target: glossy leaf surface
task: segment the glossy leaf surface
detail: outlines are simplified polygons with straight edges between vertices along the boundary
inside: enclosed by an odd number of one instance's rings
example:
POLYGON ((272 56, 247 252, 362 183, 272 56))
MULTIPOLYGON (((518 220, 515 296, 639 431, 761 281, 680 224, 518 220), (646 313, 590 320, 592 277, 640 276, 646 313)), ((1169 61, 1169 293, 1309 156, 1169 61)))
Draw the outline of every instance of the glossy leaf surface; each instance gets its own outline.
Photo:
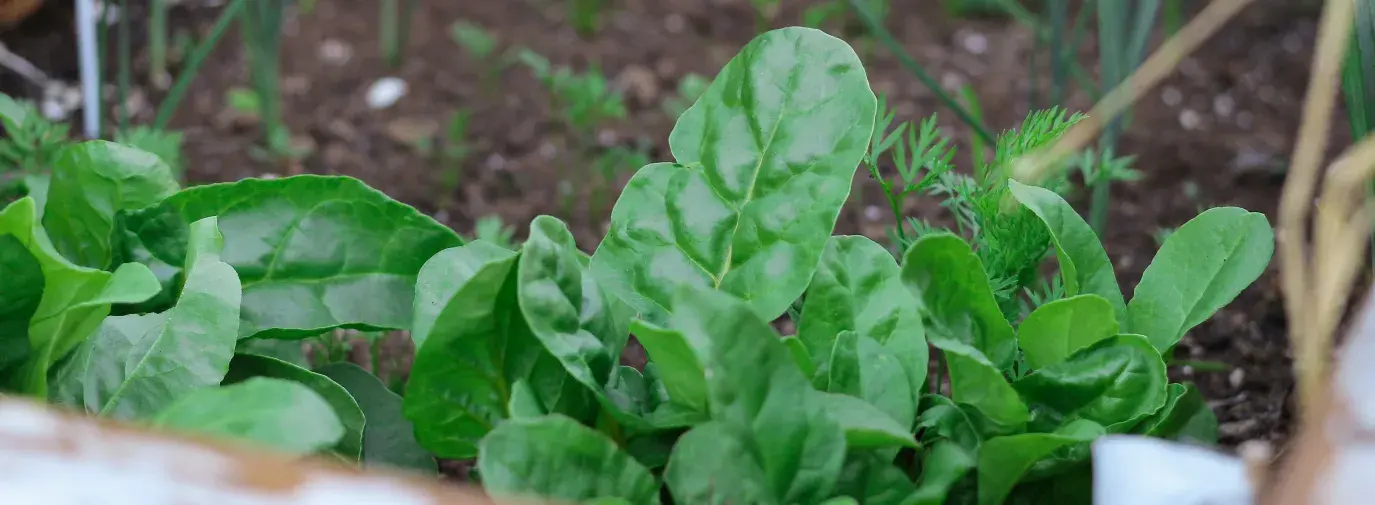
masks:
POLYGON ((109 269, 116 257, 115 248, 124 231, 116 222, 117 212, 145 208, 179 191, 180 186, 169 166, 154 154, 131 147, 95 139, 63 148, 54 166, 46 198, 60 204, 44 209, 42 222, 56 250, 76 264, 97 269, 109 269))
POLYGON ((482 440, 477 463, 483 486, 489 494, 500 496, 520 496, 579 502, 601 498, 620 498, 631 504, 659 504, 658 484, 649 471, 604 435, 563 416, 552 415, 537 418, 512 420, 500 425, 482 440))
POLYGON ((240 288, 235 271, 218 257, 224 243, 216 225, 216 219, 212 217, 193 223, 187 258, 187 280, 174 307, 161 313, 107 317, 93 337, 85 342, 53 372, 50 400, 79 408, 95 414, 121 419, 148 418, 188 393, 220 384, 226 373, 237 342, 236 326, 239 320, 240 288))
POLYGON ((1038 461, 1059 449, 1070 445, 1089 441, 1101 434, 1101 426, 1096 432, 1090 429, 1068 429, 1060 433, 1028 433, 994 438, 984 442, 979 451, 977 463, 978 487, 978 504, 983 505, 1001 505, 1025 473, 1038 461))
POLYGON ((819 393, 820 403, 827 414, 841 427, 845 434, 847 450, 877 449, 893 447, 918 447, 911 430, 881 410, 860 399, 848 395, 832 393, 819 393))
POLYGON ((1110 302, 1118 322, 1126 322, 1127 316, 1124 299, 1116 278, 1113 266, 1100 241, 1090 225, 1059 195, 1044 188, 1022 184, 1010 179, 1008 186, 1013 197, 1039 217, 1046 226, 1054 246, 1066 295, 1095 294, 1110 302))
POLYGON ((13 235, 0 235, 0 376, 14 372, 30 355, 29 326, 42 298, 44 287, 44 279, 39 260, 13 235))
POLYGON ((707 410, 707 399, 706 380, 697 358, 681 333, 670 329, 659 327, 641 320, 633 320, 631 324, 631 331, 645 350, 658 371, 671 402, 704 414, 707 410))
POLYGON ((1119 325, 1111 305, 1107 300, 1095 295, 1081 295, 1049 302, 1036 309, 1024 319, 1018 327, 1018 342, 1028 364, 1034 369, 1040 369, 1060 362, 1078 350, 1118 333, 1119 325))
POLYGON ((798 328, 798 338, 804 343, 813 362, 823 365, 830 362, 830 353, 837 335, 846 330, 852 330, 883 345, 896 357, 904 372, 912 391, 921 391, 925 383, 928 364, 928 352, 921 320, 920 303, 902 283, 901 270, 892 255, 880 245, 862 236, 836 236, 828 242, 819 266, 807 291, 798 328))
POLYGON ((416 303, 412 337, 418 347, 404 398, 404 415, 415 424, 416 437, 422 445, 442 458, 470 458, 476 455, 478 441, 500 421, 506 418, 511 386, 516 380, 527 379, 539 393, 558 395, 567 376, 557 361, 548 355, 528 329, 517 307, 515 273, 517 253, 481 240, 437 253, 420 271, 415 296, 416 303))
POLYGON ((610 230, 593 257, 592 268, 609 291, 633 307, 643 319, 662 324, 671 312, 674 290, 681 285, 718 289, 744 299, 761 319, 772 319, 781 314, 806 288, 849 192, 854 173, 866 150, 873 128, 876 103, 861 61, 845 42, 812 28, 786 28, 759 35, 724 67, 702 96, 678 120, 668 142, 677 163, 657 163, 641 168, 625 187, 612 212, 610 230))
POLYGON ((1026 402, 1034 407, 1039 417, 1038 426, 1052 428, 1073 419, 1087 419, 1104 426, 1138 420, 1160 408, 1166 400, 1166 370, 1160 355, 1141 335, 1122 334, 1105 339, 1075 353, 1064 361, 1036 371, 1018 380, 1014 386, 1026 402))
POLYGON ((419 445, 415 438, 413 424, 402 415, 402 398, 392 391, 377 377, 353 363, 339 362, 316 368, 316 372, 329 378, 347 390, 362 411, 366 422, 363 433, 362 446, 362 459, 365 467, 372 468, 390 467, 410 470, 432 475, 437 473, 437 465, 433 456, 419 445))
POLYGON ((342 386, 330 378, 302 367, 272 357, 250 354, 235 354, 222 383, 227 386, 245 381, 254 377, 266 377, 293 381, 309 387, 328 403, 337 416, 344 431, 333 451, 351 461, 359 461, 363 454, 365 419, 364 414, 355 398, 342 386))
POLYGON ((1144 272, 1128 306, 1127 331, 1146 336, 1158 351, 1171 349, 1187 331, 1210 317, 1219 309, 1231 301, 1265 271, 1274 251, 1274 235, 1265 215, 1234 207, 1221 207, 1205 211, 1178 228, 1164 243, 1144 272))
POLYGON ((580 262, 572 234, 562 222, 549 216, 539 216, 532 221, 530 236, 523 245, 518 262, 518 298, 521 312, 532 333, 549 352, 562 363, 569 375, 592 391, 599 391, 607 384, 628 337, 623 328, 618 328, 611 308, 611 304, 591 275, 585 275, 586 267, 580 262))
POLYGON ((451 229, 350 177, 303 175, 271 180, 254 179, 192 187, 128 217, 128 225, 157 258, 180 267, 187 240, 187 224, 208 216, 218 216, 225 243, 224 260, 235 268, 243 282, 243 309, 240 336, 300 339, 339 327, 368 330, 409 329, 417 273, 428 259, 441 250, 461 244, 461 240, 451 229))
POLYGON ((215 436, 263 446, 279 451, 296 454, 312 453, 336 445, 344 430, 332 407, 317 393, 305 385, 289 380, 257 377, 229 386, 200 389, 181 398, 153 418, 153 424, 160 428, 215 436))
POLYGON ((1028 406, 1019 398, 1018 393, 1003 377, 1002 373, 975 349, 956 342, 937 343, 942 350, 946 361, 951 384, 952 399, 957 403, 971 408, 979 414, 971 419, 977 431, 986 436, 1011 434, 1023 431, 1030 417, 1028 406))
POLYGON ((683 333, 701 362, 707 381, 710 412, 713 420, 709 428, 697 427, 677 443, 669 465, 670 473, 677 467, 680 473, 674 495, 699 493, 693 490, 715 486, 752 493, 763 482, 765 503, 809 503, 824 499, 834 486, 843 461, 846 437, 840 425, 831 419, 814 389, 798 369, 793 358, 769 325, 758 317, 747 303, 722 292, 684 286, 676 298, 671 327, 683 333), (755 448, 750 459, 731 464, 732 468, 686 470, 681 467, 730 461, 742 447, 755 448), (757 482, 701 482, 693 479, 748 479, 759 471, 767 477, 757 482), (698 432, 720 432, 731 440, 712 440, 698 432))
POLYGON ((905 252, 902 270, 902 279, 911 290, 921 297, 926 310, 936 327, 928 328, 928 337, 936 347, 942 347, 937 338, 952 339, 970 346, 982 353, 997 371, 1011 367, 1017 348, 1013 329, 998 307, 982 264, 967 243, 959 237, 948 233, 935 233, 921 237, 905 252))
POLYGON ((44 280, 42 297, 28 325, 29 355, 23 366, 2 379, 11 389, 42 397, 48 396, 48 372, 52 365, 89 337, 109 313, 111 304, 141 302, 156 294, 159 288, 156 279, 147 268, 137 264, 124 264, 113 273, 78 266, 68 261, 57 252, 39 226, 36 206, 33 198, 25 197, 11 203, 0 211, 0 235, 10 235, 19 241, 38 262, 44 280))

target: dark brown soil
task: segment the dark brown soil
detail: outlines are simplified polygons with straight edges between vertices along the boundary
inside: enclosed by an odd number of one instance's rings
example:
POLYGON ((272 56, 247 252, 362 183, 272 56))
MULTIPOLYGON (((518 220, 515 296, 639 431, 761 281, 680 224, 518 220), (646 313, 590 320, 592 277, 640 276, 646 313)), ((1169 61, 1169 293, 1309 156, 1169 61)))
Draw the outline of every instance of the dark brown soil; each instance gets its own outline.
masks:
MULTIPOLYGON (((259 141, 257 126, 233 119, 223 99, 228 88, 248 85, 244 55, 233 36, 214 53, 173 123, 186 133, 190 179, 201 183, 295 170, 355 176, 467 233, 477 217, 495 213, 519 228, 541 212, 569 220, 581 244, 590 251, 604 230, 603 216, 589 217, 579 204, 571 215, 560 204, 559 182, 591 180, 570 139, 551 116, 545 92, 527 70, 515 65, 503 74, 494 94, 482 93, 479 67, 449 37, 450 24, 463 18, 495 31, 503 46, 522 45, 579 70, 597 63, 627 95, 628 118, 606 125, 598 137, 603 146, 650 142, 652 159, 667 159, 666 140, 673 121, 659 107, 687 71, 710 76, 755 34, 749 0, 619 0, 598 35, 581 40, 564 20, 563 2, 548 0, 423 0, 414 14, 405 61, 397 71, 386 68, 378 53, 376 3, 357 0, 319 0, 313 13, 292 16, 287 25, 282 62, 287 121, 298 141, 313 148, 296 168, 264 163, 250 154, 259 141), (478 151, 463 165, 462 184, 450 195, 439 189, 437 163, 406 144, 408 134, 442 128, 451 113, 463 107, 474 113, 471 141, 478 151), (372 82, 391 74, 407 81, 410 91, 391 108, 371 111, 362 100, 372 82), (347 49, 348 57, 333 60, 321 55, 323 46, 347 49)), ((1157 230, 1180 225, 1203 208, 1231 204, 1274 215, 1306 81, 1318 10, 1289 0, 1258 1, 1141 103, 1119 151, 1136 154, 1145 180, 1117 186, 1106 245, 1126 289, 1133 287, 1157 247, 1157 230)), ((1187 336, 1178 351, 1183 359, 1220 361, 1230 366, 1221 372, 1185 367, 1172 370, 1177 379, 1196 381, 1220 418, 1222 443, 1231 446, 1248 439, 1283 441, 1289 432, 1290 359, 1277 280, 1273 270, 1231 305, 1187 336)), ((944 15, 936 1, 897 1, 888 23, 905 47, 947 85, 973 83, 991 127, 1012 128, 1029 111, 1031 33, 1008 19, 956 20, 944 15)), ((76 81, 69 2, 50 1, 38 16, 0 35, 0 41, 59 79, 76 81)), ((905 121, 940 112, 944 127, 962 141, 969 135, 893 57, 879 50, 867 59, 873 87, 888 96, 905 121)), ((860 176, 853 202, 841 219, 838 232, 866 234, 882 241, 891 219, 866 209, 882 197, 874 182, 860 176)), ((199 35, 207 30, 217 10, 190 1, 177 9, 175 26, 199 35)), ((775 25, 796 24, 807 0, 787 0, 775 25)), ((36 90, 7 73, 0 73, 0 91, 31 96, 36 90)), ((912 212, 931 218, 936 206, 913 203, 912 212)), ((1087 111, 1089 101, 1080 93, 1067 106, 1087 111)), ((1097 61, 1091 42, 1079 53, 1084 62, 1097 61)), ((1049 86, 1045 68, 1037 70, 1039 89, 1049 86)), ((1333 129, 1344 137, 1346 128, 1338 122, 1333 129)), ((151 118, 151 106, 136 117, 151 118)))

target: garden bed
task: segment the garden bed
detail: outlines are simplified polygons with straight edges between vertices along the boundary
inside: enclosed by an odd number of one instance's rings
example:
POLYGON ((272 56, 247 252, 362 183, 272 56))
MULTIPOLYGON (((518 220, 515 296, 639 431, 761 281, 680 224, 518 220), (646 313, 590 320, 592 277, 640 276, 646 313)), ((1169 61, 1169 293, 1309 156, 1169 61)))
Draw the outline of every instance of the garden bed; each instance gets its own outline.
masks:
MULTIPOLYGON (((579 70, 594 61, 626 95, 627 118, 603 127, 596 138, 604 147, 649 142, 651 160, 668 160, 667 139, 674 120, 660 106, 687 71, 710 76, 757 33, 748 0, 620 0, 597 36, 581 40, 563 18, 562 2, 510 1, 420 1, 400 70, 388 70, 378 52, 376 10, 372 3, 320 1, 310 14, 290 17, 283 42, 282 77, 286 121, 299 144, 311 149, 296 167, 267 164, 250 154, 261 138, 257 127, 234 116, 223 98, 231 87, 248 85, 243 50, 232 37, 216 49, 171 125, 186 134, 187 177, 194 182, 232 181, 255 175, 300 172, 354 176, 466 233, 479 217, 495 214, 521 228, 539 213, 566 219, 584 251, 605 232, 605 217, 589 217, 578 204, 571 215, 561 201, 559 181, 590 181, 591 173, 570 149, 574 141, 551 116, 546 92, 524 66, 506 69, 495 94, 483 94, 479 67, 450 38, 450 25, 461 18, 488 28, 504 46, 518 44, 579 70), (457 191, 441 192, 435 161, 410 146, 416 133, 442 130, 452 113, 462 107, 473 111, 469 139, 476 150, 465 162, 457 191), (368 86, 388 74, 405 79, 409 91, 392 107, 375 111, 364 104, 368 86)), ((1274 216, 1306 77, 1318 10, 1283 0, 1268 0, 1251 7, 1142 102, 1118 151, 1136 155, 1144 180, 1115 186, 1109 231, 1103 239, 1125 291, 1131 289, 1156 250, 1158 231, 1180 225, 1203 208, 1231 204, 1274 216)), ((1181 342, 1178 356, 1228 365, 1218 372, 1201 366, 1172 368, 1172 379, 1196 382, 1220 419, 1220 441, 1229 446, 1248 439, 1283 440, 1290 430, 1289 400, 1292 382, 1278 282, 1272 271, 1181 342)), ((1031 32, 1007 19, 953 19, 935 2, 896 2, 886 24, 913 55, 949 86, 972 82, 990 128, 1008 129, 1028 113, 1031 32)), ((3 44, 57 78, 77 80, 69 3, 49 2, 37 16, 0 35, 3 44)), ((969 135, 928 91, 881 49, 866 59, 873 89, 886 95, 902 121, 940 112, 942 125, 959 140, 969 135)), ((863 234, 884 243, 887 214, 869 209, 883 200, 877 185, 861 174, 861 181, 837 227, 837 233, 863 234)), ((207 31, 217 10, 191 4, 174 10, 177 25, 207 31)), ((161 92, 139 85, 144 98, 135 119, 149 120, 161 92)), ((787 2, 774 26, 796 24, 806 2, 787 2)), ((0 92, 33 97, 36 90, 5 74, 0 92)), ((908 211, 919 218, 941 215, 933 201, 925 200, 908 211)), ((1087 110, 1088 99, 1076 95, 1070 108, 1087 110)), ((1095 61, 1091 46, 1079 54, 1084 62, 1095 61)), ((592 189, 579 184, 580 203, 592 189)), ((1038 68, 1043 88, 1049 74, 1038 68)))

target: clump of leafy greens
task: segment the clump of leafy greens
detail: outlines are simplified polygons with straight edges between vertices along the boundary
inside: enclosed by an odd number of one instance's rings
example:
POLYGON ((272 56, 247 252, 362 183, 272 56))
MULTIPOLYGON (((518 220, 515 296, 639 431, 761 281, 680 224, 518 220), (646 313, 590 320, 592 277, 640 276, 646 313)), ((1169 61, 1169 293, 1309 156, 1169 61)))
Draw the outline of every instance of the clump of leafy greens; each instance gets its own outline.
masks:
POLYGON ((876 131, 899 155, 900 182, 882 184, 891 196, 916 192, 944 194, 971 242, 952 232, 918 227, 899 256, 864 236, 831 236, 861 162, 877 176, 875 126, 880 108, 859 60, 844 42, 813 29, 789 28, 763 33, 743 49, 680 117, 668 141, 675 161, 648 164, 634 174, 612 210, 609 231, 591 256, 581 251, 563 221, 539 215, 518 247, 462 238, 433 220, 351 178, 308 175, 181 188, 161 157, 100 140, 63 147, 45 206, 26 196, 0 211, 0 388, 91 413, 171 430, 199 431, 298 454, 325 453, 349 462, 435 472, 435 457, 477 460, 475 477, 490 494, 592 503, 913 504, 1088 503, 1090 442, 1105 433, 1134 433, 1206 443, 1216 436, 1216 420, 1193 386, 1167 383, 1164 365, 1175 343, 1260 276, 1270 258, 1274 239, 1265 216, 1230 207, 1207 210, 1169 235, 1128 302, 1098 238, 1057 192, 1007 179, 1000 166, 1058 135, 1074 116, 1041 112, 999 142, 996 157, 970 177, 952 172, 953 156, 929 120, 901 142, 876 131), (408 331, 417 351, 404 396, 398 397, 373 375, 349 363, 318 364, 269 356, 263 341, 293 342, 341 329, 408 331), (646 350, 650 361, 640 370, 618 362, 632 334, 646 350), (1054 281, 1032 275, 1047 250, 1053 250, 1060 269, 1054 281), (770 323, 786 313, 797 314, 797 335, 779 336, 770 323), (1011 285, 1023 291, 1026 315, 1008 310, 1011 285), (939 350, 937 371, 929 370, 930 348, 939 350))

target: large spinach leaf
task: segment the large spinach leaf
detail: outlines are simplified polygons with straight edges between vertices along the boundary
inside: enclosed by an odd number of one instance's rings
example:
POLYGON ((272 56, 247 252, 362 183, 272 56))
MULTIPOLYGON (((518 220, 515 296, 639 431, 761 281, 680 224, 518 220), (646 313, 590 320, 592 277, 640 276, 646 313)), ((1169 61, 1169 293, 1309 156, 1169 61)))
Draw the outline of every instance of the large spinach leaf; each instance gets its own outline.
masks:
POLYGON ((560 414, 508 421, 495 429, 482 440, 478 460, 478 466, 484 488, 495 496, 518 496, 583 502, 596 499, 618 498, 632 505, 659 504, 659 485, 649 471, 602 434, 560 414))
POLYGON ((44 280, 42 297, 28 325, 28 355, 23 365, 1 378, 7 389, 21 391, 39 397, 48 397, 48 374, 51 367, 91 335, 110 312, 112 304, 141 302, 156 294, 160 288, 155 277, 145 266, 137 264, 123 264, 113 273, 72 264, 57 252, 39 225, 35 200, 25 196, 0 210, 0 235, 10 235, 19 241, 38 262, 44 280))
POLYGON ((50 399, 55 402, 82 408, 92 413, 122 419, 148 418, 191 391, 218 385, 226 374, 237 340, 236 328, 239 320, 240 287, 235 271, 218 257, 223 244, 214 216, 192 223, 190 244, 185 262, 188 273, 186 283, 174 307, 162 313, 108 317, 91 337, 54 370, 50 399))
POLYGON ((731 60, 693 106, 680 116, 668 142, 677 163, 657 163, 641 168, 625 187, 612 212, 610 230, 593 257, 592 267, 609 291, 632 306, 647 321, 662 324, 673 310, 673 290, 682 285, 719 289, 745 299, 761 319, 777 318, 805 290, 850 190, 855 171, 866 150, 873 129, 876 103, 860 60, 844 42, 813 28, 784 28, 758 36, 731 60))
POLYGON ((147 207, 177 192, 180 186, 169 166, 154 154, 131 147, 100 140, 95 140, 64 147, 54 165, 47 198, 57 204, 43 210, 42 222, 56 249, 75 264, 98 269, 109 269, 117 258, 116 244, 124 233, 117 221, 119 212, 147 207))
POLYGON ((366 330, 409 329, 416 276, 422 265, 437 252, 462 243, 457 234, 431 218, 349 177, 303 175, 273 180, 247 179, 236 182, 199 186, 183 190, 156 205, 130 214, 128 224, 154 256, 171 265, 180 266, 187 242, 187 225, 208 216, 218 216, 225 241, 224 260, 235 268, 243 282, 243 308, 239 332, 242 337, 303 338, 341 327, 366 330))
POLYGON ((345 430, 331 406, 315 391, 300 383, 282 379, 256 377, 233 385, 198 390, 181 398, 156 415, 152 423, 160 428, 217 436, 267 447, 279 451, 296 454, 312 453, 336 445, 345 430))
POLYGON ((1201 323, 1233 299, 1264 272, 1270 261, 1274 248, 1274 235, 1265 215, 1234 207, 1221 207, 1205 211, 1178 228, 1164 243, 1145 271, 1127 308, 1128 316, 1126 331, 1146 336, 1158 351, 1163 352, 1173 347, 1188 330, 1201 323))

